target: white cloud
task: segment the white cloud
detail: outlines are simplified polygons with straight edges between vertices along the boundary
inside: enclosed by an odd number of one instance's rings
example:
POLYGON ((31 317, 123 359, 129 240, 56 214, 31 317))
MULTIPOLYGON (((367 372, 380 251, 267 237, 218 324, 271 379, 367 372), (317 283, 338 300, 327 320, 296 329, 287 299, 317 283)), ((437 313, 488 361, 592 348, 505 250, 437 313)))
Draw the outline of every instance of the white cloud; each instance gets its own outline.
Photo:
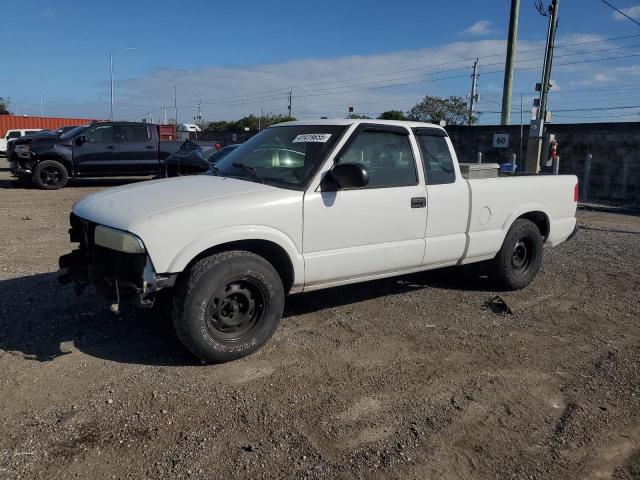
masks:
MULTIPOLYGON (((134 111, 129 118, 140 118, 153 109, 155 119, 161 113, 160 106, 173 106, 173 85, 177 86, 180 121, 185 121, 193 116, 197 103, 203 100, 204 114, 207 119, 234 119, 250 113, 259 113, 262 107, 265 112, 286 113, 288 89, 293 86, 293 115, 301 118, 342 117, 349 106, 354 106, 357 113, 375 114, 388 109, 408 109, 426 94, 443 95, 467 95, 470 71, 474 57, 489 57, 486 61, 500 61, 507 44, 501 40, 485 40, 472 42, 455 42, 437 48, 410 50, 362 56, 349 56, 327 59, 300 59, 281 63, 231 68, 215 67, 184 70, 164 68, 154 70, 145 75, 116 83, 118 110, 124 115, 134 111)), ((520 42, 523 48, 541 47, 538 43, 520 42)))
MULTIPOLYGON (((629 16, 636 19, 640 19, 640 5, 636 5, 628 8, 619 9, 629 16)), ((623 21, 628 20, 626 17, 618 12, 614 12, 613 15, 614 20, 619 21, 623 21)))
POLYGON ((484 20, 480 20, 461 32, 459 33, 466 35, 473 35, 478 36, 487 35, 493 32, 491 28, 491 22, 484 20))
POLYGON ((48 19, 52 18, 56 15, 56 11, 52 8, 46 7, 41 9, 36 12, 36 15, 41 18, 48 19))

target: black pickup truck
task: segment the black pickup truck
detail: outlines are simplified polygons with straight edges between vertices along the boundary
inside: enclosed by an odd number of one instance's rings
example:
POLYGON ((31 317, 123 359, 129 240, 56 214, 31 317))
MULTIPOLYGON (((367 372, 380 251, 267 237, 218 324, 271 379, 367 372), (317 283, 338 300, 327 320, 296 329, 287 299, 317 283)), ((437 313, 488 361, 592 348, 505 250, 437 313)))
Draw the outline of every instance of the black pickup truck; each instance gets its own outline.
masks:
POLYGON ((77 127, 59 136, 51 136, 24 138, 14 144, 9 158, 13 175, 19 178, 33 181, 39 188, 50 189, 58 189, 64 187, 70 178, 89 177, 142 176, 163 174, 164 160, 179 149, 180 144, 175 141, 160 141, 158 126, 153 124, 126 122, 97 122, 91 124, 77 127))

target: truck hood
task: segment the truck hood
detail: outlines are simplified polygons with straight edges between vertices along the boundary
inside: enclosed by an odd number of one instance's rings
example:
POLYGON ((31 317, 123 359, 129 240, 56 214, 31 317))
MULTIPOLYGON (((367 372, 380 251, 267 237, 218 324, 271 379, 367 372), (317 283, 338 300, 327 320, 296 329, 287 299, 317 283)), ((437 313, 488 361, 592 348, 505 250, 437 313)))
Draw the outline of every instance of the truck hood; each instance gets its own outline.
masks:
POLYGON ((274 187, 238 179, 205 175, 197 175, 150 181, 146 181, 121 187, 112 188, 88 196, 76 203, 73 208, 73 212, 80 217, 109 227, 135 232, 138 225, 153 217, 160 216, 169 212, 236 196, 243 196, 272 191, 288 191, 274 187))
POLYGON ((23 136, 19 138, 12 140, 12 143, 15 145, 22 144, 37 143, 41 141, 48 141, 50 144, 60 139, 54 133, 47 133, 49 134, 44 134, 28 136, 23 136))

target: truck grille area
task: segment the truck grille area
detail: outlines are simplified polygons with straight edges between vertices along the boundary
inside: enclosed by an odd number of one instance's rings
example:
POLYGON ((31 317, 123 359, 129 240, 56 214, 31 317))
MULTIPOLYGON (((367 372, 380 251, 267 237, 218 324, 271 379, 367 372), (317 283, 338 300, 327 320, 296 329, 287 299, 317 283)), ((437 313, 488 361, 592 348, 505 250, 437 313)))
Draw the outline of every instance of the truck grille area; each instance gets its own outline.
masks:
POLYGON ((115 251, 95 244, 94 235, 97 224, 83 219, 72 213, 70 217, 70 226, 69 233, 71 242, 79 244, 79 248, 59 258, 60 268, 68 270, 59 277, 59 281, 64 284, 74 282, 80 290, 88 284, 92 285, 101 293, 110 299, 124 298, 136 295, 143 291, 143 274, 147 259, 145 253, 134 254, 115 251))

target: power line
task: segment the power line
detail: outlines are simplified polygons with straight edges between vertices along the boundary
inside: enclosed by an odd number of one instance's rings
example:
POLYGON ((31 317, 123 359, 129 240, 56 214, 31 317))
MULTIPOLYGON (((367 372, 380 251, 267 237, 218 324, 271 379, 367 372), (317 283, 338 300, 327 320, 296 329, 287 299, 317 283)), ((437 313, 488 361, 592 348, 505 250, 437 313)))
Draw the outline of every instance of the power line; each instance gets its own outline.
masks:
POLYGON ((640 110, 639 112, 627 114, 604 115, 594 116, 572 115, 571 114, 567 115, 554 115, 555 117, 566 118, 577 118, 594 119, 611 118, 634 117, 640 117, 640 110))
POLYGON ((630 16, 626 13, 605 0, 601 0, 601 2, 605 4, 611 8, 615 10, 620 14, 636 24, 640 26, 640 21, 637 20, 630 16))
MULTIPOLYGON (((297 98, 303 98, 328 95, 334 95, 402 86, 433 82, 466 77, 468 74, 461 74, 428 79, 424 79, 408 82, 380 84, 380 82, 366 82, 329 88, 313 89, 306 93, 296 95, 297 98), (340 88, 349 88, 348 90, 335 91, 340 88), (365 87, 363 88, 350 88, 351 87, 365 87)), ((588 59, 571 62, 560 63, 556 65, 558 67, 630 58, 639 57, 640 54, 630 54, 632 55, 612 56, 592 59, 588 59)), ((267 100, 282 99, 289 98, 277 95, 237 102, 220 103, 214 102, 202 102, 209 104, 214 104, 218 106, 232 106, 249 104, 253 104, 267 100)), ((391 82, 408 78, 423 77, 440 73, 444 73, 457 71, 468 68, 464 67, 420 74, 411 75, 393 78, 385 81, 391 82)), ((559 55, 556 57, 561 57, 574 56, 578 54, 588 54, 593 52, 576 52, 571 54, 559 55)), ((530 67, 516 68, 517 71, 538 70, 538 66, 530 67)), ((496 70, 485 72, 485 75, 492 74, 504 73, 504 70, 496 70)), ((520 64, 539 60, 537 59, 530 59, 517 62, 520 64)), ((498 65, 503 63, 487 64, 487 66, 498 65)), ((604 49, 601 51, 607 51, 611 49, 604 49)))
MULTIPOLYGON (((389 72, 383 72, 344 79, 293 85, 293 88, 302 89, 311 86, 328 85, 370 78, 378 78, 382 76, 387 76, 405 72, 425 69, 429 69, 461 63, 474 61, 476 57, 472 57, 463 59, 436 64, 426 65, 397 70, 389 72)), ((207 99, 202 103, 211 103, 242 98, 272 94, 268 97, 274 98, 274 94, 284 95, 288 95, 288 88, 282 88, 224 97, 207 99)), ((562 44, 556 46, 555 49, 595 44, 640 37, 640 33, 633 35, 627 35, 587 41, 562 44)), ((544 49, 537 48, 517 52, 518 55, 529 53, 539 53, 544 49)), ((481 59, 503 56, 505 53, 498 53, 478 57, 481 59)), ((466 67, 459 67, 455 69, 429 73, 443 73, 447 71, 459 70, 466 67)), ((502 62, 494 64, 489 65, 502 65, 502 62)), ((631 48, 628 46, 622 46, 621 48, 631 48)), ((589 52, 577 52, 580 53, 591 53, 589 52)), ((530 62, 536 59, 529 59, 530 62)))

